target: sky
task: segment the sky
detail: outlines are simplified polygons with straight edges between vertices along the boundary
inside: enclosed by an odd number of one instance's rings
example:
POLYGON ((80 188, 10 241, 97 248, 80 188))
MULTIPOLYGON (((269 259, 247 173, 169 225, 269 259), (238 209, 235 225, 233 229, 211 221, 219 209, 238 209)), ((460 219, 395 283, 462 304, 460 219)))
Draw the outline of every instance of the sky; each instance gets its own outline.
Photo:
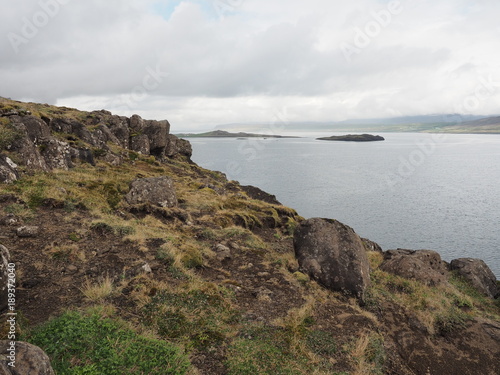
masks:
POLYGON ((226 123, 325 122, 352 119, 452 113, 484 115, 500 114, 500 2, 496 0, 410 0, 392 1, 370 0, 108 0, 32 0, 14 1, 0 0, 0 97, 74 107, 83 110, 106 109, 121 115, 138 114, 147 119, 168 119, 174 131, 203 131, 226 123))

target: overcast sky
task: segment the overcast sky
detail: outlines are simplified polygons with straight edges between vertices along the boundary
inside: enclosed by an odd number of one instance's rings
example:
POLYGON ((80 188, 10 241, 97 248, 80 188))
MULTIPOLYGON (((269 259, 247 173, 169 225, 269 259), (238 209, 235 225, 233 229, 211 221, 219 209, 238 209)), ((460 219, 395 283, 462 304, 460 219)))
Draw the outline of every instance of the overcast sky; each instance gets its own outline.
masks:
POLYGON ((79 108, 84 110, 107 109, 118 114, 129 115, 136 113, 146 118, 169 119, 174 131, 211 129, 218 124, 241 122, 306 121, 335 121, 356 118, 372 118, 439 113, 500 114, 500 0, 410 0, 406 1, 352 0, 32 0, 13 1, 0 0, 0 96, 79 108))

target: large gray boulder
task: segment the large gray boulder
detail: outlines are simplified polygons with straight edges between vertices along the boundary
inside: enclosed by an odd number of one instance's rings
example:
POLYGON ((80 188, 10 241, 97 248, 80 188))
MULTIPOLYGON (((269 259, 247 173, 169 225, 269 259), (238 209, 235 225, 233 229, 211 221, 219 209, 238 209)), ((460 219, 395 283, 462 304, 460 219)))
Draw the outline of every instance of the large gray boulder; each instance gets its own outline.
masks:
POLYGON ((150 145, 150 153, 155 156, 160 157, 164 156, 165 149, 167 145, 167 136, 169 135, 170 127, 170 123, 166 120, 161 121, 151 120, 145 120, 145 127, 143 131, 143 134, 147 135, 150 145))
POLYGON ((165 155, 168 157, 172 157, 176 155, 180 155, 188 157, 192 157, 192 147, 189 141, 179 138, 175 135, 169 134, 167 138, 167 145, 165 151, 165 155))
POLYGON ((294 249, 301 271, 331 290, 338 291, 354 296, 363 301, 365 292, 370 284, 370 269, 367 254, 361 238, 355 233, 353 229, 335 220, 314 218, 302 222, 295 232, 294 237, 294 249))
POLYGON ((2 354, 0 357, 0 375, 56 375, 51 365, 50 360, 46 353, 40 348, 29 343, 17 341, 13 346, 11 341, 5 341, 0 341, 0 351, 2 354))
POLYGON ((8 305, 8 267, 10 260, 10 254, 8 250, 4 245, 0 245, 0 312, 6 309, 8 305))
POLYGON ((137 179, 131 183, 130 190, 126 197, 126 201, 130 204, 138 204, 147 203, 160 206, 161 207, 173 207, 177 206, 177 199, 172 179, 163 175, 162 177, 137 179))
POLYGON ((450 261, 450 269, 455 271, 464 278, 469 281, 474 288, 485 295, 491 298, 499 297, 500 291, 497 285, 497 279, 491 270, 483 260, 471 258, 461 258, 450 261))
POLYGON ((447 269, 446 264, 442 261, 440 256, 437 252, 430 250, 417 250, 397 249, 384 252, 384 260, 380 267, 384 271, 409 279, 417 280, 429 286, 434 286, 442 284, 447 281, 447 269))

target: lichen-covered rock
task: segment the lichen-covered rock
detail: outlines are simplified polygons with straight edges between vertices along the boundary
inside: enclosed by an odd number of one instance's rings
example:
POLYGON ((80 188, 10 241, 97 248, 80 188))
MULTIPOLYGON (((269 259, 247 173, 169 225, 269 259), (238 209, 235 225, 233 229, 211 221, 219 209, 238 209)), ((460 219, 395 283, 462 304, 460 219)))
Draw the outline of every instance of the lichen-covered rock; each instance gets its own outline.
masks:
POLYGON ((447 281, 447 269, 446 264, 442 261, 440 256, 437 252, 430 250, 417 250, 397 249, 384 252, 384 260, 380 267, 384 271, 406 278, 417 280, 431 286, 443 284, 447 281))
POLYGON ((3 356, 0 356, 0 374, 13 375, 55 375, 54 371, 51 366, 49 357, 47 355, 41 348, 25 342, 16 341, 14 346, 11 341, 3 340, 5 341, 0 341, 0 352, 3 356), (15 367, 12 366, 13 363, 15 367))
POLYGON ((23 226, 18 228, 17 227, 16 233, 18 237, 25 238, 30 238, 38 236, 40 229, 38 226, 23 226))
POLYGON ((62 169, 67 170, 73 166, 72 160, 71 149, 68 143, 52 138, 44 141, 40 147, 40 152, 46 164, 49 169, 62 169))
POLYGON ((172 207, 177 206, 177 199, 172 180, 168 177, 162 176, 163 177, 138 179, 131 183, 130 190, 126 197, 126 201, 130 204, 137 204, 148 203, 162 207, 172 207))
POLYGON ((15 181, 19 178, 19 173, 17 169, 18 166, 14 163, 11 159, 4 155, 0 155, 0 183, 11 183, 15 181))
POLYGON ((338 291, 354 296, 363 302, 366 289, 370 286, 370 268, 366 250, 360 237, 355 233, 353 229, 335 220, 314 218, 302 222, 295 232, 294 237, 294 249, 301 271, 331 290, 338 291))
POLYGON ((143 134, 138 135, 134 136, 130 139, 130 150, 138 152, 144 155, 149 155, 150 153, 150 144, 148 136, 143 134))
POLYGON ((471 283, 474 288, 485 295, 491 298, 497 298, 500 293, 495 275, 493 273, 483 260, 471 258, 461 258, 450 261, 450 269, 455 271, 471 283))
POLYGON ((8 291, 8 265, 10 262, 10 254, 8 250, 4 245, 0 245, 0 312, 7 308, 8 303, 7 299, 8 291))
POLYGON ((0 225, 5 226, 13 226, 20 225, 22 221, 21 220, 19 217, 15 215, 10 213, 0 218, 0 225))

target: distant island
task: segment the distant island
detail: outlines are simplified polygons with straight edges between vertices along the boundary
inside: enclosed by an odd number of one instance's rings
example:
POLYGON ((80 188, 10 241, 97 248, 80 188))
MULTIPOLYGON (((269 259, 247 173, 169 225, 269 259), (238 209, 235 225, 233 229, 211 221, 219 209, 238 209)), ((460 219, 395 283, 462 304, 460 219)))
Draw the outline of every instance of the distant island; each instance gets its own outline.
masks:
POLYGON ((205 137, 228 138, 247 138, 251 137, 268 138, 298 138, 300 137, 292 136, 273 135, 263 134, 246 133, 244 132, 233 133, 226 131, 218 130, 208 132, 195 134, 196 133, 187 133, 175 134, 176 136, 181 138, 198 137, 205 137))
POLYGON ((335 136, 317 138, 317 140, 339 141, 362 142, 383 141, 386 139, 383 137, 378 135, 364 134, 347 134, 349 135, 335 136))

